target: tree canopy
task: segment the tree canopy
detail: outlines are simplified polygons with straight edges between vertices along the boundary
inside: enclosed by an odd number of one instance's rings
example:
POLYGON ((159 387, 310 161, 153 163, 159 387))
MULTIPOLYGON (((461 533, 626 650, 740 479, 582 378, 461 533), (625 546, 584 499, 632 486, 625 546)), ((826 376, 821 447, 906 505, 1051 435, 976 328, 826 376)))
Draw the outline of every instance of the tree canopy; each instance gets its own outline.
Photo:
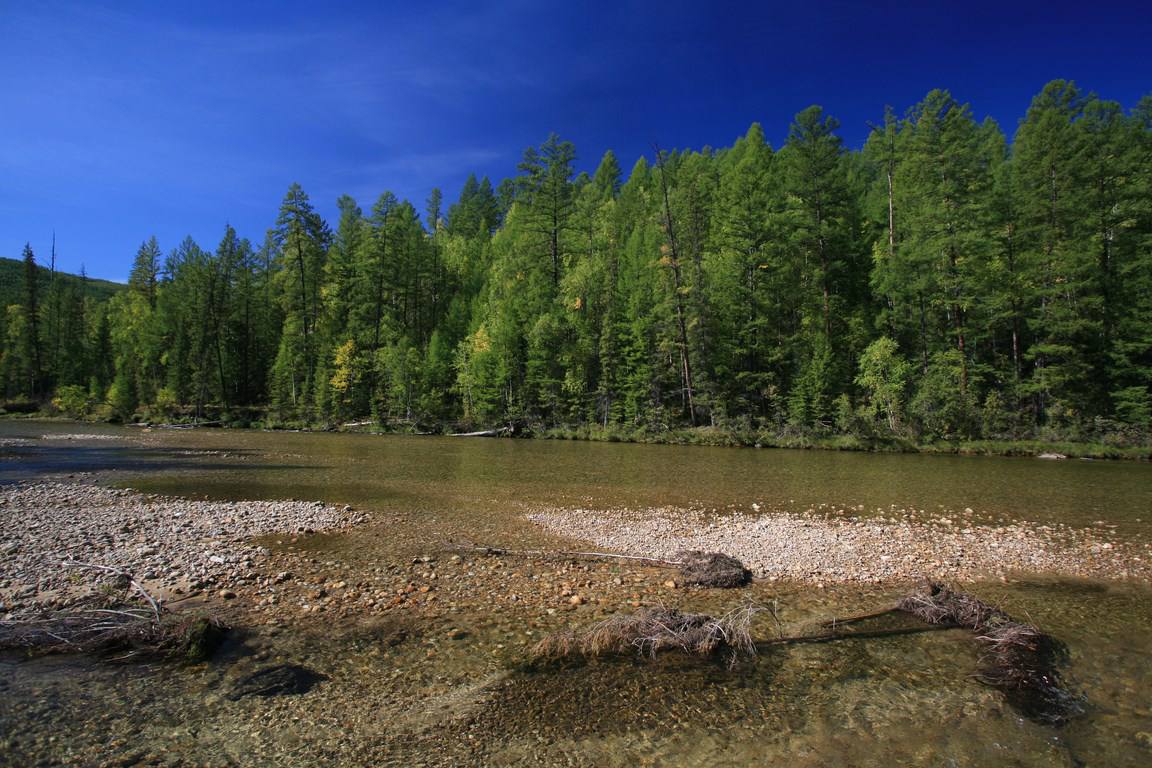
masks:
POLYGON ((554 134, 524 152, 517 175, 498 184, 469 174, 455 203, 433 189, 423 219, 413 204, 385 191, 368 209, 342 196, 334 231, 317 213, 301 186, 291 185, 262 244, 254 245, 227 226, 213 251, 187 239, 166 255, 152 237, 136 253, 127 290, 103 301, 57 279, 45 286, 30 248, 25 251, 26 286, 4 313, 0 381, 6 397, 45 398, 60 390, 112 415, 264 412, 264 419, 322 424, 367 420, 395 428, 425 429, 453 423, 559 425, 654 431, 692 425, 824 434, 848 431, 915 439, 1149 433, 1152 406, 1152 97, 1128 109, 1057 79, 1035 96, 1012 138, 944 90, 933 90, 901 116, 889 108, 859 151, 844 146, 836 119, 814 105, 796 115, 782 147, 772 148, 758 123, 729 147, 691 151, 654 149, 625 175, 612 151, 584 174, 575 147, 554 134))

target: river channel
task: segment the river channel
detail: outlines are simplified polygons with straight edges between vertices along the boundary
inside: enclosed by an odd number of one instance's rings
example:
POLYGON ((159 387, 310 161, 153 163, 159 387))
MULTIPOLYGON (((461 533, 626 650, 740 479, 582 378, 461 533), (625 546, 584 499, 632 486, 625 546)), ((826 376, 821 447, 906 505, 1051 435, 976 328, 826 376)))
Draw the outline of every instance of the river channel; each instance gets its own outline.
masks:
POLYGON ((1083 713, 1059 727, 1030 719, 975 677, 980 653, 969 633, 956 631, 783 647, 732 667, 682 659, 629 659, 543 667, 527 664, 536 640, 561 628, 586 626, 616 611, 655 604, 716 614, 748 601, 770 606, 790 626, 885 605, 907 591, 907 585, 762 582, 740 591, 667 588, 660 569, 613 563, 450 555, 462 543, 540 550, 578 545, 536 528, 525 516, 540 507, 596 510, 692 508, 716 515, 800 513, 813 509, 851 510, 863 518, 900 508, 949 518, 966 509, 987 524, 1094 526, 1137 546, 1152 544, 1152 466, 1142 463, 661 446, 520 440, 201 430, 153 430, 56 422, 0 421, 0 485, 51 477, 202 499, 305 499, 364 509, 370 521, 344 532, 306 537, 274 535, 260 539, 301 581, 385 582, 399 572, 430 584, 440 599, 400 610, 257 609, 242 597, 219 608, 243 629, 211 662, 196 665, 116 664, 80 657, 0 658, 0 765, 436 765, 1143 766, 1152 764, 1152 586, 1138 579, 1086 580, 1027 573, 965 585, 965 589, 1050 632, 1069 647, 1064 679, 1083 697, 1083 713), (227 695, 235 679, 267 662, 306 664, 326 679, 303 696, 234 700, 227 695), (563 584, 589 599, 577 607, 558 591, 563 584))

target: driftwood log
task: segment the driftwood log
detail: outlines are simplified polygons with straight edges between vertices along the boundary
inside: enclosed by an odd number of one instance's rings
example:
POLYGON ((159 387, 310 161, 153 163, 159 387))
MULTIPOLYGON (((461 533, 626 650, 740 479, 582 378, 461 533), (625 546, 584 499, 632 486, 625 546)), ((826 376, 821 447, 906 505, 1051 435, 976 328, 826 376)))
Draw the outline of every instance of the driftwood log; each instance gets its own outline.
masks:
POLYGON ((664 652, 673 651, 696 657, 709 657, 722 654, 732 663, 741 655, 755 655, 755 645, 750 632, 751 619, 762 609, 752 606, 744 606, 717 618, 704 614, 682 612, 676 609, 648 608, 635 613, 613 616, 583 631, 564 631, 545 637, 534 649, 535 658, 553 660, 576 656, 588 657, 634 653, 652 657, 664 652))
POLYGON ((80 567, 100 571, 114 577, 114 584, 127 590, 126 594, 90 597, 63 610, 47 611, 17 619, 0 621, 0 650, 17 650, 32 654, 87 653, 111 656, 118 660, 136 657, 158 657, 196 661, 207 659, 220 644, 227 629, 224 624, 211 617, 173 614, 126 572, 106 566, 66 561, 65 566, 80 567))
POLYGON ((939 584, 930 584, 925 590, 908 595, 892 607, 853 616, 823 621, 815 633, 789 635, 777 623, 777 635, 756 641, 750 629, 754 618, 762 612, 777 616, 772 608, 745 605, 718 618, 666 608, 648 608, 632 614, 615 615, 584 630, 565 630, 546 637, 534 648, 535 661, 552 661, 576 657, 636 654, 650 658, 669 651, 701 658, 723 658, 729 665, 774 646, 879 638, 942 630, 965 629, 971 631, 984 649, 978 680, 1000 690, 1014 707, 1031 720, 1060 726, 1083 711, 1083 697, 1068 689, 1058 669, 1067 662, 1067 649, 1059 640, 966 593, 952 591, 939 584), (923 623, 918 626, 858 630, 852 626, 896 613, 911 615, 923 623))
POLYGON ((1002 691, 1013 705, 1030 719, 1057 725, 1062 724, 1083 711, 1083 697, 1071 691, 1063 681, 1060 668, 1068 662, 1068 650, 1065 644, 1034 626, 1017 621, 998 608, 983 602, 966 593, 952 591, 942 585, 933 583, 925 591, 907 596, 897 605, 897 609, 915 616, 929 624, 957 626, 972 631, 983 649, 978 680, 1002 691))

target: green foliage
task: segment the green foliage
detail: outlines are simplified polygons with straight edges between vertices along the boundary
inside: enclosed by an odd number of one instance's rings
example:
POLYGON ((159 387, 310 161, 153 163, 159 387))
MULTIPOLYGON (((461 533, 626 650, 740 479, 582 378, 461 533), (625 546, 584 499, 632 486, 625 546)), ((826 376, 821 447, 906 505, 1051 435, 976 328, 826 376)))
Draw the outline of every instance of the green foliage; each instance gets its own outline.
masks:
POLYGON ((1015 421, 1012 413, 1006 405, 1005 400, 997 390, 990 390, 987 395, 981 409, 981 433, 986 437, 994 439, 1003 439, 1012 437, 1015 431, 1015 421))
POLYGON ((971 387, 966 384, 966 372, 963 354, 958 350, 948 350, 934 354, 927 369, 917 382, 916 391, 909 405, 910 414, 918 421, 926 435, 931 438, 971 438, 976 432, 976 410, 971 387))
POLYGON ((1146 430, 1152 429, 1152 397, 1147 386, 1136 386, 1122 389, 1112 393, 1117 419, 1124 423, 1146 430))
POLYGON ((167 387, 162 387, 156 394, 152 406, 152 410, 158 415, 166 418, 170 418, 176 416, 179 410, 179 400, 173 390, 167 387))
POLYGON ((162 253, 157 240, 154 236, 140 246, 131 270, 128 284, 131 289, 142 296, 148 303, 150 307, 155 307, 158 282, 161 268, 162 253))
POLYGON ((831 426, 833 377, 831 348, 822 335, 816 335, 810 354, 802 365, 800 373, 797 377, 788 401, 790 421, 796 426, 826 430, 831 426))
POLYGON ((110 410, 110 415, 113 420, 122 421, 129 421, 134 415, 139 401, 133 377, 127 370, 121 370, 117 375, 108 391, 106 402, 110 410))
POLYGON ((75 385, 65 385, 58 389, 52 401, 53 407, 70 418, 79 419, 89 416, 93 403, 85 386, 75 385))
POLYGON ((110 418, 229 415, 267 408, 269 422, 302 425, 375 421, 380 428, 414 430, 511 424, 554 435, 694 442, 907 449, 912 438, 933 441, 939 450, 993 450, 991 440, 1083 438, 1122 448, 1149 437, 1152 402, 1152 96, 1128 110, 1056 80, 1035 97, 1013 140, 943 90, 933 90, 903 115, 888 109, 859 153, 844 147, 836 120, 816 105, 796 114, 783 147, 773 149, 757 123, 729 147, 665 151, 638 160, 626 175, 613 152, 582 173, 574 147, 554 134, 525 152, 516 177, 498 183, 469 175, 454 203, 434 189, 421 213, 387 191, 368 208, 343 195, 333 232, 295 183, 258 249, 227 226, 212 252, 187 239, 166 255, 152 237, 137 250, 128 287, 111 295, 106 286, 39 268, 29 248, 22 263, 0 261, 0 296, 7 306, 0 331, 0 395, 30 402, 55 391, 62 411, 81 415, 92 401, 110 418))
POLYGON ((850 399, 846 394, 841 394, 835 400, 833 404, 836 431, 841 434, 850 435, 857 434, 860 430, 860 426, 858 422, 857 416, 850 399))
POLYGON ((504 410, 505 375, 499 359, 492 346, 492 341, 486 327, 482 325, 460 345, 457 356, 458 386, 463 402, 463 416, 466 420, 486 422, 499 418, 504 410))
POLYGON ((866 348, 859 361, 859 371, 854 382, 863 390, 866 400, 863 412, 874 421, 882 418, 890 435, 899 435, 903 433, 905 395, 912 367, 900 354, 896 342, 888 337, 880 337, 866 348))
MULTIPOLYGON (((51 290, 51 285, 54 280, 81 293, 83 298, 97 304, 103 303, 126 288, 123 284, 60 272, 53 273, 50 269, 42 265, 37 265, 37 278, 41 294, 47 296, 51 290)), ((21 260, 0 257, 0 306, 7 306, 13 303, 19 303, 24 293, 24 282, 25 267, 21 260)))
POLYGON ((6 397, 30 396, 35 382, 34 362, 29 352, 27 341, 31 335, 25 306, 14 304, 6 307, 5 322, 6 330, 0 362, 0 384, 6 397))

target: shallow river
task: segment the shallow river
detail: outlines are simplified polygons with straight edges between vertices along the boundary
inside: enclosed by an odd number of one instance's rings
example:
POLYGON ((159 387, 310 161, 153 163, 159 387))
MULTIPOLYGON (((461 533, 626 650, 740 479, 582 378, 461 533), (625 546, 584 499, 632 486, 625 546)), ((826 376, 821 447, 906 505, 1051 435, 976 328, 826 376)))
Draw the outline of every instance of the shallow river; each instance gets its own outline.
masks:
MULTIPOLYGON (((82 659, 0 660, 0 764, 111 764, 704 765, 1147 766, 1152 761, 1152 589, 1146 584, 1025 578, 971 586, 969 590, 1062 639, 1069 647, 1066 681, 1084 696, 1085 712, 1060 729, 1024 718, 995 691, 973 680, 978 655, 969 633, 951 632, 790 647, 730 669, 681 661, 605 662, 545 670, 524 668, 529 641, 554 628, 596 620, 580 611, 543 614, 536 606, 487 605, 482 596, 427 617, 407 616, 404 642, 385 642, 358 623, 255 626, 209 666, 175 667, 107 665, 82 659), (223 694, 237 674, 266 659, 291 659, 322 671, 329 679, 304 697, 231 701, 223 694)), ((316 541, 303 553, 331 569, 364 569, 432 549, 448 535, 506 547, 541 541, 522 515, 537 505, 605 509, 668 506, 764 513, 850 507, 861 516, 911 508, 943 516, 969 507, 986 520, 1112 526, 1117 537, 1152 543, 1152 468, 1148 464, 1003 458, 896 455, 498 440, 216 431, 157 431, 44 422, 0 422, 0 482, 96 471, 101 481, 152 492, 229 499, 313 498, 425 524, 426 540, 382 523, 316 541)), ((856 612, 892 601, 899 588, 760 584, 740 594, 677 591, 666 602, 715 613, 749 599, 777 605, 782 620, 796 622, 856 612)))

